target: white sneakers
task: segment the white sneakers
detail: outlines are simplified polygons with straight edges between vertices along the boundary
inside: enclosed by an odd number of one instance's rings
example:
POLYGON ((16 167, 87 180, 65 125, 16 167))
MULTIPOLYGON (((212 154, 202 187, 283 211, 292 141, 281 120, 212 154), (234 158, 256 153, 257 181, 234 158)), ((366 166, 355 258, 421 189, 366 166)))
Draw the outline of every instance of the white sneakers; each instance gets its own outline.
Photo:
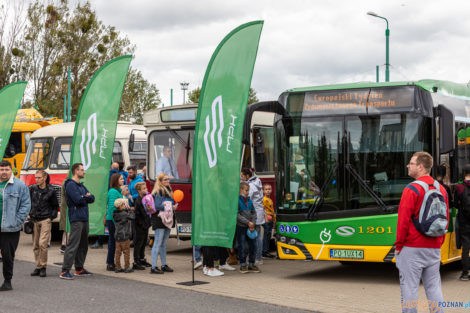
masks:
POLYGON ((216 268, 210 269, 204 268, 203 271, 206 276, 215 277, 219 276, 223 276, 224 274, 224 273, 220 271, 216 268))
POLYGON ((255 260, 255 265, 263 265, 263 260, 255 260))
POLYGON ((200 262, 196 262, 194 265, 194 269, 196 270, 200 268, 203 264, 202 261, 198 261, 200 262))
POLYGON ((223 264, 225 265, 219 265, 219 270, 224 270, 233 271, 236 269, 228 264, 223 264))

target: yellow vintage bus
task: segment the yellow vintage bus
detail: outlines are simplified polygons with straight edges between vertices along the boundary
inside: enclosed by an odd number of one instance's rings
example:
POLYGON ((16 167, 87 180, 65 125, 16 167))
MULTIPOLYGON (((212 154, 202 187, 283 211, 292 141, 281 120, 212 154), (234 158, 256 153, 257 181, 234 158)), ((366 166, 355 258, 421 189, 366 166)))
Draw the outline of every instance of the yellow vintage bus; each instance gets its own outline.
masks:
POLYGON ((34 131, 42 127, 63 122, 62 120, 55 117, 44 118, 36 109, 32 108, 22 109, 18 110, 17 114, 10 138, 5 150, 4 159, 8 161, 12 164, 13 172, 16 177, 19 177, 31 135, 34 131))

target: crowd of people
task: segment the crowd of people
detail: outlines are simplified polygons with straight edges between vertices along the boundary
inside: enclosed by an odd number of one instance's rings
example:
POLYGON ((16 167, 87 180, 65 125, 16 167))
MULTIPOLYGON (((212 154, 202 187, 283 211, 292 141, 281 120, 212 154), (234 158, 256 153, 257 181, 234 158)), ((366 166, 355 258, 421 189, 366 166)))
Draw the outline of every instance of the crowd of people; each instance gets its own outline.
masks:
MULTIPOLYGON (((463 169, 464 180, 455 186, 453 198, 449 186, 444 185, 441 174, 437 179, 432 178, 433 157, 427 152, 415 152, 407 166, 409 176, 416 180, 405 187, 398 210, 397 237, 395 244, 395 261, 400 273, 400 285, 402 293, 402 307, 404 312, 415 312, 416 308, 409 305, 417 302, 419 285, 422 280, 429 302, 438 303, 443 301, 439 271, 442 247, 449 220, 449 203, 458 208, 457 221, 457 246, 462 248, 462 269, 461 280, 469 280, 470 216, 470 164, 463 169)), ((103 222, 109 232, 106 270, 118 273, 129 273, 150 268, 149 274, 170 273, 174 271, 167 262, 167 245, 171 228, 175 227, 175 214, 178 204, 174 199, 169 173, 158 173, 153 190, 149 193, 148 180, 133 166, 129 166, 126 173, 114 162, 111 168, 106 212, 103 222), (154 232, 150 263, 145 256, 145 248, 148 242, 150 226, 154 232), (132 243, 134 248, 132 266, 130 260, 132 243), (120 263, 123 254, 124 264, 120 263)), ((59 206, 54 189, 50 186, 48 173, 40 169, 35 173, 36 184, 29 187, 12 175, 11 163, 3 160, 0 164, 0 218, 1 222, 0 245, 3 261, 4 282, 0 287, 0 291, 10 290, 15 252, 19 242, 20 232, 26 219, 33 223, 33 252, 36 264, 31 276, 46 277, 48 246, 50 241, 52 220, 57 217, 59 206)), ((202 267, 205 275, 212 277, 223 276, 225 271, 236 270, 232 265, 239 264, 241 273, 259 273, 264 258, 273 258, 269 251, 269 245, 276 217, 271 198, 272 188, 269 184, 263 185, 252 169, 245 168, 241 170, 237 219, 233 249, 194 246, 195 269, 202 267)), ((84 266, 88 250, 89 220, 88 205, 94 202, 95 198, 81 182, 85 175, 83 164, 77 163, 71 166, 72 177, 64 181, 62 191, 61 215, 67 214, 70 223, 69 232, 61 249, 65 254, 60 278, 65 279, 92 275, 84 266)))

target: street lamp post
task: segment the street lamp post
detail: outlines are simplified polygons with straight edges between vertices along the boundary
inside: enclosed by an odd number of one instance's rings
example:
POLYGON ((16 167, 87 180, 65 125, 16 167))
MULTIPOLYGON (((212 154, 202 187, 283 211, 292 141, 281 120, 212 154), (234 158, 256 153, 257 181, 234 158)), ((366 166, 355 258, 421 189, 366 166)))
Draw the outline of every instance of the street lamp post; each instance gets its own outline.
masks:
POLYGON ((189 83, 187 82, 182 82, 180 83, 181 87, 182 91, 183 89, 183 104, 185 104, 185 92, 188 88, 189 83))
POLYGON ((386 21, 386 25, 387 27, 385 32, 386 38, 386 64, 385 81, 388 82, 389 82, 390 75, 389 68, 389 39, 390 33, 388 20, 384 17, 380 16, 373 12, 367 12, 367 15, 373 16, 379 18, 380 18, 386 21))

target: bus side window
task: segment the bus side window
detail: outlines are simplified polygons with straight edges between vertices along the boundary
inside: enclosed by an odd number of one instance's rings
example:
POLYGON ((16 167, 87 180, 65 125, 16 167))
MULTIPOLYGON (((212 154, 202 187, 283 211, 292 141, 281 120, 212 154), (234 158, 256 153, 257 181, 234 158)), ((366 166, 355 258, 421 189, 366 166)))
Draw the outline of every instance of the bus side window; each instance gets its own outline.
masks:
POLYGON ((114 143, 112 159, 112 162, 124 162, 123 156, 122 153, 122 148, 120 142, 116 141, 114 143))

